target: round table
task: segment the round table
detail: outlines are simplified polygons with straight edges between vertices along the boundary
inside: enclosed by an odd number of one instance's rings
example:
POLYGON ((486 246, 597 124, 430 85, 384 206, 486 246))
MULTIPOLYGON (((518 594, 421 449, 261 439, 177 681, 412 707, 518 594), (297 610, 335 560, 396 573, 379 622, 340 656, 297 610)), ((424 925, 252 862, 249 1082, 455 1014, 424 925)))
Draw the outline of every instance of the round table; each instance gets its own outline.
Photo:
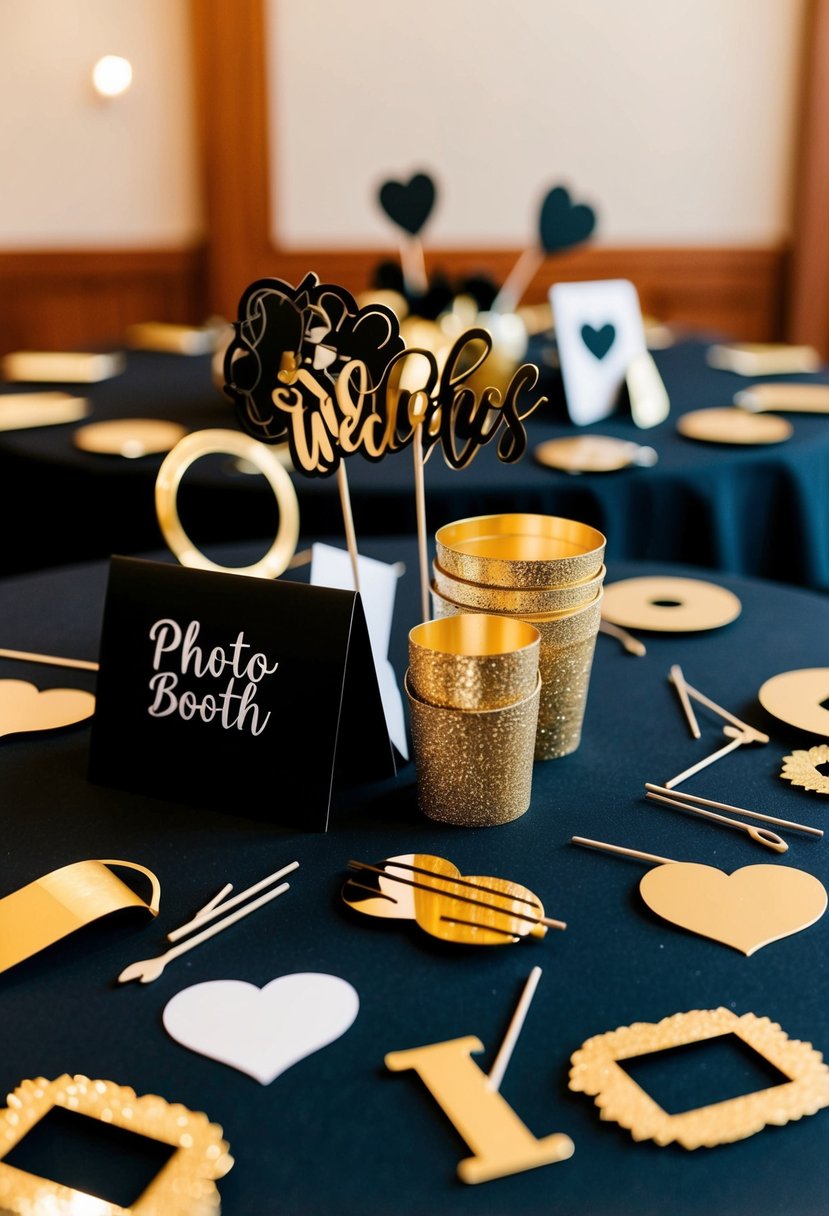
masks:
MULTIPOLYGON (((794 437, 782 445, 745 448, 695 442, 676 434, 676 416, 693 409, 730 404, 734 393, 754 381, 707 367, 704 341, 685 340, 654 354, 672 401, 672 415, 659 427, 641 432, 624 411, 579 432, 564 418, 559 379, 546 367, 541 384, 552 400, 528 420, 529 452, 518 465, 502 465, 491 444, 462 473, 448 469, 434 450, 426 466, 426 500, 430 531, 454 519, 491 512, 524 511, 558 514, 592 523, 607 534, 609 558, 676 561, 829 589, 829 417, 792 414, 794 437), (655 447, 660 460, 655 467, 575 476, 541 467, 532 458, 532 449, 548 438, 577 433, 614 435, 655 447)), ((72 445, 72 425, 0 434, 0 508, 13 525, 4 536, 2 569, 8 572, 121 552, 139 552, 159 545, 152 493, 160 457, 129 460, 80 452, 72 445)), ((129 352, 124 375, 87 389, 95 419, 137 416, 173 418, 190 428, 236 426, 231 406, 211 385, 208 358, 129 352)), ((232 460, 213 459, 191 469, 181 491, 182 516, 196 541, 219 541, 266 533, 274 521, 274 501, 262 478, 241 473, 232 460)), ((347 464, 358 537, 405 533, 415 530, 412 458, 408 449, 374 465, 355 455, 347 464)), ((295 474, 303 537, 343 533, 335 478, 307 478, 295 474)), ((794 380, 827 380, 823 374, 794 380)))
MULTIPOLYGON (((7 1093, 23 1078, 81 1072, 203 1110, 223 1127, 237 1165, 220 1186, 225 1216, 282 1213, 564 1212, 598 1216, 676 1216, 713 1211, 749 1216, 823 1211, 829 1181, 828 1111, 731 1145, 696 1152, 635 1142, 618 1125, 602 1122, 591 1100, 566 1088, 570 1056, 588 1037, 639 1021, 654 1022, 680 1011, 723 1008, 769 1016, 792 1037, 829 1049, 829 918, 746 959, 734 950, 675 928, 648 912, 635 889, 647 866, 569 845, 574 834, 731 869, 781 859, 732 831, 645 802, 644 782, 659 783, 723 743, 722 722, 698 708, 702 739, 694 742, 666 676, 680 662, 689 683, 772 736, 767 747, 744 747, 687 782, 690 792, 824 827, 826 803, 778 779, 784 752, 816 742, 769 720, 756 701, 760 684, 779 671, 825 663, 826 601, 814 594, 735 577, 721 578, 743 601, 742 615, 727 628, 700 634, 647 636, 648 656, 634 659, 609 637, 599 637, 581 748, 567 759, 535 765, 533 803, 527 815, 502 828, 475 830, 442 827, 418 817, 412 766, 381 787, 363 789, 335 810, 328 835, 296 834, 247 818, 244 781, 233 814, 224 815, 92 786, 85 780, 89 729, 2 740, 5 855, 1 896, 72 860, 119 857, 149 865, 162 881, 161 915, 151 926, 137 914, 90 928, 0 976, 5 1010, 0 1084, 7 1093), (327 972, 347 979, 360 994, 360 1014, 349 1033, 265 1086, 173 1043, 161 1026, 161 1011, 173 995, 190 984, 226 977, 262 986, 276 976, 299 971, 327 972), (370 920, 346 909, 338 897, 350 857, 371 862, 410 851, 450 857, 463 873, 511 878, 528 886, 568 929, 501 949, 452 948, 403 923, 370 920), (387 1073, 384 1054, 474 1034, 485 1044, 480 1067, 488 1071, 530 968, 543 967, 541 982, 502 1086, 503 1096, 537 1137, 563 1131, 576 1143, 573 1159, 471 1188, 454 1174, 466 1148, 414 1073, 387 1073), (228 880, 239 890, 295 858, 301 863, 286 897, 177 961, 154 984, 117 986, 114 978, 128 963, 162 952, 164 934, 190 917, 228 880)), ((73 657, 96 657, 107 567, 94 563, 0 582, 4 646, 73 657)), ((719 1048, 708 1066, 704 1049, 656 1064, 646 1084, 669 1111, 691 1108, 770 1084, 742 1055, 719 1048)), ((407 562, 396 605, 391 659, 402 673, 408 628, 417 620, 416 562, 412 541, 367 542, 368 555, 407 562)), ((0 675, 51 686, 95 687, 92 674, 2 661, 0 675)), ((785 862, 829 880, 826 844, 792 834, 785 862)), ((609 562, 608 580, 659 572, 693 576, 693 569, 609 562)), ((75 1184, 96 1185, 100 1164, 91 1138, 75 1184)), ((253 557, 250 546, 231 551, 236 565, 253 557)), ((273 772, 272 797, 279 798, 280 773, 273 772)))

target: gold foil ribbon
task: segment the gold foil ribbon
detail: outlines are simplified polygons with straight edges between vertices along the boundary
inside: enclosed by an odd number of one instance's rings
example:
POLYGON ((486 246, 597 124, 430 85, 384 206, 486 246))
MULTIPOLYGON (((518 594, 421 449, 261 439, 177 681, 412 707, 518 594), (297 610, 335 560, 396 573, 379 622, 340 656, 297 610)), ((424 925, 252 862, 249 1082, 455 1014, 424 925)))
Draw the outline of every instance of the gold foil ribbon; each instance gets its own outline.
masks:
POLYGON ((120 860, 88 860, 72 863, 49 873, 0 900, 0 971, 4 971, 60 940, 79 928, 113 912, 137 906, 156 916, 159 908, 160 884, 152 872, 139 864, 120 860), (151 901, 145 902, 109 870, 110 866, 124 867, 142 873, 151 883, 151 901))

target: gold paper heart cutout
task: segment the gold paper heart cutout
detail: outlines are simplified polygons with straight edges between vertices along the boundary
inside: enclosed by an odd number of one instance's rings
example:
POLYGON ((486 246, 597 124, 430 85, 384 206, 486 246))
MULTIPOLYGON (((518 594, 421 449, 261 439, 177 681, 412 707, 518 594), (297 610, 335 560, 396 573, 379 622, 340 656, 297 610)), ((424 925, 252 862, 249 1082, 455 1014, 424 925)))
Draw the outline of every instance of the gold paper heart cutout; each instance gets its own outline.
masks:
POLYGON ((688 930, 734 948, 748 956, 771 943, 808 927, 820 919, 827 907, 827 893, 821 882, 810 874, 792 867, 766 864, 749 865, 728 874, 714 867, 697 863, 676 862, 657 866, 642 878, 639 891, 648 907, 663 919, 688 930))
POLYGON ((7 679, 0 681, 0 736, 29 732, 50 730, 71 725, 90 717, 95 710, 95 698, 93 694, 79 689, 59 688, 40 690, 33 684, 23 681, 7 679))

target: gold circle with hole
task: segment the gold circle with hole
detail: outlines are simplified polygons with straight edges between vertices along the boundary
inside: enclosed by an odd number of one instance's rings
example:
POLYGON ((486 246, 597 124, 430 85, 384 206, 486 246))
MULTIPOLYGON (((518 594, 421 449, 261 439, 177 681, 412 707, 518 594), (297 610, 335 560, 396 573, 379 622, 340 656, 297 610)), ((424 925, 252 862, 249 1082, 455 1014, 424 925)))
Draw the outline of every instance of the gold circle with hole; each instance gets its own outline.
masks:
POLYGON ((625 628, 670 632, 702 631, 726 625, 738 617, 741 611, 741 602, 735 594, 719 585, 696 579, 668 576, 623 579, 606 587, 602 615, 605 620, 625 628))

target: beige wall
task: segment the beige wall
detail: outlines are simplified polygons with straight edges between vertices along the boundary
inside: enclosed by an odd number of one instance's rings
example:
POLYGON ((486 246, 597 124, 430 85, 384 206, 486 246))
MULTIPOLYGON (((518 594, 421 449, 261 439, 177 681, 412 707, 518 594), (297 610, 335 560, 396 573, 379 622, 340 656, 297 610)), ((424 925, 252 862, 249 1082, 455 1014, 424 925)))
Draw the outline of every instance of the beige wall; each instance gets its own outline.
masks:
MULTIPOLYGON (((268 0, 273 234, 281 245, 387 245, 393 230, 373 202, 377 181, 425 167, 437 177, 442 195, 427 237, 434 245, 521 245, 532 233, 539 200, 549 185, 565 180, 601 210, 600 240, 615 244, 767 244, 788 234, 798 59, 806 0, 417 0, 268 0)), ((202 232, 194 143, 188 0, 0 0, 0 249, 153 247, 191 244, 202 232), (108 103, 96 99, 90 84, 91 65, 102 53, 121 53, 133 61, 135 81, 126 96, 108 103)))
POLYGON ((406 178, 421 166, 435 174, 442 196, 427 235, 433 245, 522 245, 532 233, 540 199, 550 185, 566 181, 601 210, 600 238, 608 244, 751 245, 777 242, 789 232, 797 81, 805 0, 416 0, 268 0, 274 238, 283 245, 387 245, 392 230, 373 201, 377 182, 386 177, 406 178))
POLYGON ((195 157, 188 0, 0 0, 0 167, 0 249, 180 246, 192 243, 200 235, 201 221, 195 157), (104 103, 92 90, 91 71, 95 60, 107 53, 122 55, 133 62, 133 87, 122 97, 104 103))

